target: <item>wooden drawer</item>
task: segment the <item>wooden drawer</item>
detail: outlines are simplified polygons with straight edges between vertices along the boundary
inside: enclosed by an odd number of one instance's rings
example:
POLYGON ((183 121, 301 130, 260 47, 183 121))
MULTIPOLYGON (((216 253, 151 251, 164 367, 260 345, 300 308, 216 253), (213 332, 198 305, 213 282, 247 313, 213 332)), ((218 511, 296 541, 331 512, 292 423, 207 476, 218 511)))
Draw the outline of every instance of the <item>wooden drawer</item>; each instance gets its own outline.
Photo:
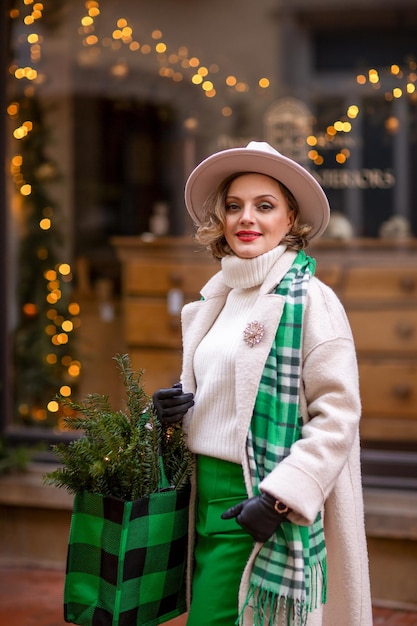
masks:
POLYGON ((379 362, 365 361, 359 361, 359 367, 361 396, 362 404, 362 411, 364 416, 392 419, 395 423, 396 418, 411 420, 417 424, 417 363, 383 361, 379 362))
POLYGON ((187 295, 197 299, 201 289, 204 285, 214 274, 219 268, 217 264, 201 265, 192 265, 160 263, 148 263, 131 261, 126 265, 124 278, 126 292, 130 294, 165 294, 172 289, 180 289, 187 295))
POLYGON ((417 299, 417 268, 411 267, 369 267, 355 267, 348 270, 345 281, 343 293, 343 297, 347 299, 357 299, 369 301, 375 300, 404 299, 417 299))
POLYGON ((172 348, 181 348, 182 343, 180 319, 179 315, 174 316, 169 314, 166 301, 160 298, 140 298, 136 299, 128 299, 125 303, 125 339, 127 344, 172 348))
POLYGON ((182 357, 181 350, 154 350, 135 348, 130 348, 130 355, 133 371, 143 370, 143 380, 145 392, 151 396, 156 389, 170 387, 180 380, 182 363, 182 357))
POLYGON ((400 311, 392 310, 373 310, 369 311, 347 310, 348 315, 355 341, 356 348, 358 352, 364 351, 377 351, 385 353, 396 352, 403 352, 406 354, 417 353, 417 312, 414 310, 404 310, 400 311))

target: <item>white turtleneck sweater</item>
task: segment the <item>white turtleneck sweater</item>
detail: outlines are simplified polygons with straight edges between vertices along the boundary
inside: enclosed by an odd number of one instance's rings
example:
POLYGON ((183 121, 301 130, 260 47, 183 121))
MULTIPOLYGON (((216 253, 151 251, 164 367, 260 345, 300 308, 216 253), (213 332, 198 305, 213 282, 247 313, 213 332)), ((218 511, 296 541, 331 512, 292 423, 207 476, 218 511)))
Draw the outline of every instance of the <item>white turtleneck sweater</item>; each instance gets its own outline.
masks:
POLYGON ((194 358, 194 370, 196 381, 195 405, 188 433, 188 444, 192 452, 223 459, 232 462, 241 463, 240 452, 235 434, 239 417, 236 411, 236 393, 244 393, 244 389, 235 390, 235 356, 237 348, 243 337, 247 324, 256 320, 256 313, 253 309, 261 286, 267 274, 272 266, 285 250, 285 246, 279 246, 256 258, 244 259, 234 256, 228 256, 222 259, 222 272, 224 281, 231 289, 223 309, 211 328, 198 346, 194 358))

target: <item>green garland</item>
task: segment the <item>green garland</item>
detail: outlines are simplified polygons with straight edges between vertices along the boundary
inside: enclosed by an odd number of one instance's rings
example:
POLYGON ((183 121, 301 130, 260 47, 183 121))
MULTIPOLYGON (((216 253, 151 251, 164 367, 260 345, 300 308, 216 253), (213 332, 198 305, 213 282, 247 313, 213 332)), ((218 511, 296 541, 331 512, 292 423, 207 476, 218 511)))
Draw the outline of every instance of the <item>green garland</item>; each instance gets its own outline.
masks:
POLYGON ((116 355, 115 357, 127 395, 127 412, 112 410, 107 397, 99 394, 89 394, 81 404, 69 399, 60 398, 61 402, 72 410, 73 414, 65 418, 66 425, 71 429, 83 431, 83 435, 69 444, 60 443, 53 448, 62 466, 44 476, 48 484, 66 488, 70 493, 90 492, 131 501, 158 491, 162 459, 165 473, 172 488, 177 490, 189 484, 192 464, 192 456, 185 444, 181 425, 163 426, 157 418, 150 399, 144 391, 142 383, 142 371, 133 373, 128 355, 116 355))

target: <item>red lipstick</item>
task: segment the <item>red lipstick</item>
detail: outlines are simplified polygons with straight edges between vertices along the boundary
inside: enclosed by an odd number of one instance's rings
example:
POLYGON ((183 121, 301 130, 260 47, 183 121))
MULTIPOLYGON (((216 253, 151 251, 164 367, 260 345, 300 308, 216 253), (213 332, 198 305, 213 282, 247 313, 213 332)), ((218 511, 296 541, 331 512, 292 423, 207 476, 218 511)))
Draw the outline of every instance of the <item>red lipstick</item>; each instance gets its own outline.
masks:
POLYGON ((241 241, 248 242, 254 241, 256 239, 262 235, 260 233, 255 231, 251 231, 241 230, 236 233, 236 235, 241 241))

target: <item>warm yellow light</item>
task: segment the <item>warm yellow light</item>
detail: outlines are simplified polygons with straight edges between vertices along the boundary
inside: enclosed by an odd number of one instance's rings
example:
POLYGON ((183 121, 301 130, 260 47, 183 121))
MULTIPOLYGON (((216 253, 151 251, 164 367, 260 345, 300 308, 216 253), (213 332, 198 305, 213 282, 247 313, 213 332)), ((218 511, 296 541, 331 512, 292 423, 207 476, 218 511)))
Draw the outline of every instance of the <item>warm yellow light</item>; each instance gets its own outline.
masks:
POLYGON ((357 75, 356 80, 358 84, 362 85, 366 84, 367 81, 366 76, 362 75, 357 75))
POLYGON ((40 228, 43 230, 49 230, 51 227, 51 220, 48 218, 43 218, 39 223, 40 228))
POLYGON ((49 293, 46 297, 46 301, 50 304, 52 305, 56 303, 59 299, 56 293, 54 291, 53 293, 49 293))
POLYGON ((197 73, 202 76, 204 77, 208 75, 208 73, 209 73, 207 68, 203 66, 199 67, 199 68, 197 73))
POLYGON ((396 64, 392 64, 390 68, 391 73, 394 75, 398 75, 400 72, 401 71, 399 66, 396 64))
POLYGON ((33 44, 38 42, 39 40, 39 35, 35 33, 32 33, 28 35, 27 39, 28 43, 33 44))
POLYGON ((88 11, 89 16, 93 18, 98 16, 99 14, 100 16, 100 12, 99 8, 95 7, 91 8, 88 11))
POLYGON ((12 103, 7 107, 7 112, 10 117, 17 115, 19 111, 19 107, 18 103, 14 103, 16 102, 12 103))
POLYGON ((209 98, 212 98, 216 96, 217 91, 213 88, 214 89, 206 90, 205 92, 205 96, 209 98))
POLYGON ((159 42, 161 43, 156 44, 155 49, 157 53, 165 53, 167 49, 167 47, 165 43, 159 42))
POLYGON ((68 368, 68 372, 72 377, 76 377, 80 375, 81 369, 81 363, 75 360, 70 363, 70 364, 68 368))
POLYGON ((84 27, 88 26, 91 26, 94 22, 94 20, 89 16, 85 16, 81 19, 81 23, 84 27))
POLYGON ((162 36, 162 32, 159 30, 157 29, 152 32, 152 38, 156 40, 156 39, 160 39, 162 36))
POLYGON ((68 344, 68 336, 64 333, 60 333, 55 335, 51 338, 51 342, 55 345, 57 346, 66 344, 67 342, 68 344))
POLYGON ((200 63, 199 59, 197 57, 193 57, 189 59, 189 65, 192 67, 198 67, 200 63))
POLYGON ((46 357, 45 359, 48 364, 51 365, 55 365, 57 362, 57 358, 56 354, 52 353, 49 353, 46 357))
POLYGON ((24 184, 20 189, 20 191, 21 195, 25 196, 29 196, 31 193, 31 185, 29 184, 24 184))
POLYGON ((227 77, 225 82, 228 86, 232 87, 236 85, 237 81, 236 77, 232 75, 231 75, 227 77))
POLYGON ((313 136, 315 135, 311 135, 307 137, 306 142, 309 146, 313 146, 312 147, 317 145, 317 137, 313 136))
POLYGON ((64 385, 60 388, 59 392, 62 396, 67 397, 69 397, 70 396, 72 392, 71 387, 67 385, 64 385))
POLYGON ((401 88, 394 88, 392 92, 395 99, 396 97, 397 99, 402 97, 403 93, 401 88))
POLYGON ((191 79, 192 83, 198 85, 202 83, 203 81, 203 77, 198 74, 194 74, 191 79))
POLYGON ((85 42, 86 44, 91 46, 97 44, 98 42, 98 37, 95 35, 89 35, 85 40, 85 42))
POLYGON ((119 18, 116 23, 119 29, 123 29, 128 23, 126 19, 124 18, 119 18))
POLYGON ((36 80, 37 76, 38 78, 38 74, 37 70, 30 68, 28 68, 28 70, 26 74, 27 79, 30 80, 36 80))
POLYGON ((63 330, 68 333, 72 331, 73 329, 73 323, 69 320, 65 320, 62 324, 62 330, 63 330))
POLYGON ((69 304, 68 309, 69 313, 72 315, 78 315, 80 312, 80 305, 77 303, 73 302, 69 304))
POLYGON ((57 401, 53 400, 47 404, 47 408, 49 412, 54 413, 56 413, 59 409, 59 405, 57 401))
POLYGON ((318 152, 315 150, 310 150, 308 153, 308 158, 309 158, 314 161, 317 157, 318 156, 318 152))
POLYGON ((122 36, 124 39, 127 38, 131 37, 133 32, 132 28, 128 26, 127 26, 122 29, 122 36))
POLYGON ((416 90, 416 88, 414 84, 412 83, 408 83, 406 87, 407 93, 409 93, 410 94, 415 92, 416 90))
POLYGON ((24 20, 23 19, 25 25, 32 25, 34 23, 34 19, 32 15, 29 15, 25 17, 24 20))
POLYGON ((44 278, 49 281, 51 281, 56 280, 57 276, 57 274, 55 270, 51 269, 44 271, 44 278))
POLYGON ((336 126, 328 126, 326 130, 326 131, 329 136, 333 136, 336 135, 337 131, 335 127, 336 126))
POLYGON ((56 329, 55 325, 49 324, 49 325, 45 327, 45 333, 50 336, 51 336, 55 335, 56 331, 56 329))
POLYGON ((374 84, 375 84, 379 82, 379 76, 377 70, 373 69, 371 69, 368 71, 369 81, 374 84))
POLYGON ((270 86, 270 82, 268 78, 264 77, 260 79, 258 83, 261 88, 265 89, 269 87, 270 86))
POLYGON ((211 81, 207 80, 202 83, 202 89, 207 92, 212 91, 214 87, 213 83, 211 81))
POLYGON ((58 268, 59 273, 63 275, 67 275, 71 273, 71 266, 67 263, 63 263, 59 265, 58 268))
POLYGON ((119 29, 117 29, 113 31, 112 35, 113 39, 117 40, 122 38, 122 31, 119 29))
POLYGON ((323 156, 319 155, 318 155, 316 159, 314 161, 315 164, 318 165, 318 166, 323 164, 324 163, 324 159, 323 156))
POLYGON ((13 135, 15 139, 19 140, 27 136, 27 129, 23 128, 24 127, 19 127, 13 131, 13 135))
POLYGON ((346 160, 347 160, 345 155, 341 153, 337 153, 335 157, 336 162, 337 162, 340 164, 342 164, 346 162, 346 160))
POLYGON ((352 119, 354 119, 358 116, 359 112, 359 107, 356 105, 350 105, 348 108, 347 112, 347 116, 352 119))

